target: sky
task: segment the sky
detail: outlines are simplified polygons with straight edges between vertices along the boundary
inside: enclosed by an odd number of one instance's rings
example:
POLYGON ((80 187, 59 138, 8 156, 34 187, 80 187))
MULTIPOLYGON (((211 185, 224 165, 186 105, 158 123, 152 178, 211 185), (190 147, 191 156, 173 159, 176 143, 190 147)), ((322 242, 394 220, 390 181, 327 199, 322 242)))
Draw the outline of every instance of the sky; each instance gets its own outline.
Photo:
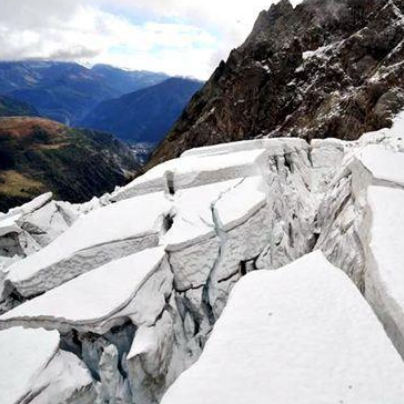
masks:
POLYGON ((161 71, 173 75, 189 76, 201 79, 207 79, 221 60, 226 59, 231 49, 240 45, 251 31, 255 20, 261 10, 268 9, 275 0, 0 0, 0 60, 15 60, 34 58, 74 61, 87 65, 104 63, 133 70, 161 71))

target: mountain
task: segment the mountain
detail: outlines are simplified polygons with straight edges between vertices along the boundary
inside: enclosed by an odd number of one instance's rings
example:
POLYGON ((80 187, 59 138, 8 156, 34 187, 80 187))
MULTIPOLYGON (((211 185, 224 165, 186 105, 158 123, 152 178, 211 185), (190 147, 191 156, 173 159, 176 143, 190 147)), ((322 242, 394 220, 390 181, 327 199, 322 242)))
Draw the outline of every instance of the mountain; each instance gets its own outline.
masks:
MULTIPOLYGON (((197 93, 152 158, 148 171, 110 193, 83 204, 53 201, 48 193, 0 215, 0 403, 9 404, 113 404, 321 404, 402 404, 404 395, 404 96, 404 0, 307 0, 295 8, 284 0, 261 14, 249 38, 197 93)), ((64 147, 72 153, 63 153, 64 171, 60 177, 75 187, 91 168, 90 180, 103 171, 86 142, 103 137, 123 147, 109 135, 71 130, 57 123, 35 118, 2 118, 7 135, 0 160, 9 176, 7 187, 25 193, 43 178, 31 176, 28 185, 13 186, 13 155, 25 154, 17 160, 24 167, 36 161, 35 156, 56 153, 52 173, 64 147)))
POLYGON ((116 185, 121 185, 127 182, 128 176, 135 171, 138 167, 129 148, 109 134, 86 130, 72 129, 56 122, 40 118, 13 117, 11 118, 0 118, 0 210, 4 211, 13 206, 28 201, 43 192, 52 191, 56 197, 74 202, 82 202, 93 197, 113 190, 116 185))
POLYGON ((141 142, 156 143, 160 142, 178 118, 186 105, 194 94, 201 88, 203 83, 199 81, 185 78, 171 78, 159 84, 123 96, 119 98, 102 102, 81 122, 82 126, 110 132, 128 142, 141 142))
POLYGON ((252 138, 285 136, 308 139, 332 137, 343 139, 356 139, 363 133, 391 124, 391 116, 404 105, 404 73, 402 39, 404 35, 404 2, 400 0, 308 0, 293 8, 288 0, 283 0, 260 14, 250 35, 242 46, 232 51, 227 61, 220 64, 202 90, 194 96, 182 116, 172 129, 163 143, 154 153, 150 165, 178 156, 183 151, 193 147, 252 138))
POLYGON ((9 97, 0 95, 0 117, 19 116, 29 116, 34 117, 39 116, 38 111, 32 106, 28 104, 9 97))
POLYGON ((39 61, 22 61, 20 62, 0 62, 0 94, 4 94, 33 105, 41 115, 68 124, 74 124, 83 119, 85 115, 99 103, 104 100, 119 97, 125 93, 163 81, 168 77, 160 73, 126 71, 104 65, 95 66, 90 69, 75 63, 39 61))
POLYGON ((122 95, 131 92, 155 85, 168 79, 170 77, 164 73, 160 73, 145 71, 133 71, 120 69, 109 65, 102 64, 98 64, 92 67, 91 71, 102 77, 106 83, 107 83, 122 95))
POLYGON ((101 101, 115 96, 116 92, 99 77, 91 73, 87 68, 74 64, 67 64, 62 66, 50 64, 50 67, 42 72, 43 77, 38 84, 32 87, 19 89, 6 94, 35 106, 42 115, 51 119, 59 121, 66 124, 73 124, 80 119, 94 106, 101 101))
POLYGON ((0 402, 7 404, 67 403, 176 404, 293 404, 302 403, 400 404, 404 395, 404 305, 403 240, 404 228, 404 112, 396 117, 392 128, 364 135, 357 142, 328 139, 309 142, 295 138, 263 139, 230 143, 190 150, 178 158, 161 164, 110 195, 103 196, 103 205, 95 202, 90 209, 50 200, 47 194, 0 217, 0 371, 1 377, 0 402))

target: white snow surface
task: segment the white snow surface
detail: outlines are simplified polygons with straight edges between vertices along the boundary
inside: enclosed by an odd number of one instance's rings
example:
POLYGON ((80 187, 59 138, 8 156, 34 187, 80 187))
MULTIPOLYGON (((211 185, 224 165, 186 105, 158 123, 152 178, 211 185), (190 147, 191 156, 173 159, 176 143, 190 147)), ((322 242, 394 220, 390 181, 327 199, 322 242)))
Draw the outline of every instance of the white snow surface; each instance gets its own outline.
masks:
POLYGON ((368 145, 357 154, 356 156, 375 179, 389 182, 404 186, 404 152, 400 152, 392 151, 378 145, 368 145))
POLYGON ((244 180, 240 178, 233 180, 220 182, 182 190, 178 191, 175 198, 172 211, 174 222, 171 228, 162 239, 162 243, 167 245, 168 250, 178 249, 204 240, 213 237, 215 233, 214 225, 212 217, 212 206, 221 196, 244 180))
POLYGON ((387 329, 392 335, 396 335, 397 345, 403 355, 404 351, 404 272, 403 268, 404 258, 403 242, 404 238, 404 189, 378 186, 371 186, 368 191, 368 199, 372 217, 372 223, 369 244, 372 259, 368 263, 368 270, 366 295, 369 301, 373 303, 380 317, 385 320, 387 329))
POLYGON ((229 190, 215 203, 214 207, 217 214, 221 229, 227 231, 241 224, 255 213, 267 203, 267 189, 262 177, 250 177, 243 179, 229 190))
POLYGON ((265 205, 267 196, 264 182, 262 176, 252 176, 254 177, 240 178, 181 190, 176 194, 173 205, 172 213, 174 221, 173 225, 162 239, 162 244, 166 245, 168 250, 177 250, 196 243, 201 242, 214 236, 216 232, 213 220, 212 209, 217 213, 220 224, 221 230, 227 231, 241 224, 258 210, 265 205))
MULTIPOLYGON (((161 247, 143 251, 111 262, 95 270, 89 272, 62 285, 7 312, 0 317, 0 327, 6 327, 12 324, 18 324, 36 326, 46 326, 50 328, 60 328, 64 329, 75 328, 95 331, 102 326, 105 320, 112 321, 116 318, 127 316, 132 313, 121 314, 134 298, 139 290, 158 268, 164 257, 164 251, 161 247)), ((157 303, 150 302, 148 311, 157 303)))
POLYGON ((201 156, 194 156, 178 158, 161 164, 151 169, 145 174, 119 190, 112 197, 113 200, 120 200, 128 198, 148 192, 152 192, 164 190, 168 191, 168 182, 172 182, 172 187, 176 190, 198 186, 237 178, 246 176, 259 175, 265 166, 266 158, 266 149, 252 149, 250 150, 238 151, 226 154, 224 159, 222 154, 209 154, 201 156))
MULTIPOLYGON (((8 268, 9 272, 7 280, 17 287, 26 283, 28 291, 32 294, 30 282, 34 283, 36 278, 42 275, 44 290, 49 289, 97 266, 97 255, 99 260, 98 266, 115 258, 116 254, 127 255, 142 246, 142 239, 158 235, 161 229, 163 217, 170 209, 171 205, 162 192, 144 195, 127 200, 92 211, 86 215, 81 217, 64 233, 53 242, 38 252, 13 265, 8 268), (58 276, 51 277, 50 273, 55 273, 55 266, 57 266, 58 276), (136 244, 132 247, 124 242, 136 244), (137 239, 140 247, 136 246, 137 239), (114 256, 114 249, 118 251, 114 256)), ((154 240, 146 241, 146 247, 150 247, 154 240)), ((34 285, 32 290, 36 291, 38 286, 34 285)))
POLYGON ((33 382, 39 375, 57 353, 59 345, 59 334, 54 331, 50 332, 42 330, 26 330, 21 327, 16 327, 0 332, 0 400, 1 404, 19 404, 26 394, 30 392, 33 382))
POLYGON ((10 217, 18 215, 27 214, 39 209, 47 203, 52 199, 52 194, 53 193, 49 192, 38 196, 31 201, 18 207, 10 209, 7 213, 0 216, 0 220, 10 217))
POLYGON ((350 403, 355 404, 402 404, 404 391, 404 365, 372 310, 346 275, 329 263, 320 252, 314 252, 277 271, 256 271, 244 277, 234 288, 226 308, 217 323, 201 357, 195 365, 181 375, 163 398, 162 404, 202 404, 210 402, 225 404, 249 404, 253 403, 290 404, 350 403))

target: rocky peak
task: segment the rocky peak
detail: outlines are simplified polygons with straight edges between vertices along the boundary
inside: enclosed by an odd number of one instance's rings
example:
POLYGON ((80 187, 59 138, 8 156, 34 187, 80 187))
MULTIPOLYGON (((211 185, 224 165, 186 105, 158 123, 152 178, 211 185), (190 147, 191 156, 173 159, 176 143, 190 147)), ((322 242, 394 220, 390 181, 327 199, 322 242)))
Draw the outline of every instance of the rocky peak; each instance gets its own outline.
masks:
POLYGON ((165 140, 154 153, 149 166, 177 156, 189 148, 231 141, 265 137, 299 137, 307 140, 332 137, 347 140, 357 139, 364 133, 391 125, 391 118, 404 104, 403 64, 404 4, 403 0, 307 0, 293 8, 289 1, 285 0, 260 13, 252 32, 243 45, 232 51, 227 61, 221 63, 205 86, 192 100, 165 140))
POLYGON ((250 43, 257 40, 261 39, 265 40, 266 39, 264 35, 267 30, 272 26, 278 22, 288 18, 293 12, 293 7, 289 0, 281 0, 280 2, 272 5, 268 11, 264 10, 260 13, 255 23, 252 31, 246 42, 246 43, 250 43))

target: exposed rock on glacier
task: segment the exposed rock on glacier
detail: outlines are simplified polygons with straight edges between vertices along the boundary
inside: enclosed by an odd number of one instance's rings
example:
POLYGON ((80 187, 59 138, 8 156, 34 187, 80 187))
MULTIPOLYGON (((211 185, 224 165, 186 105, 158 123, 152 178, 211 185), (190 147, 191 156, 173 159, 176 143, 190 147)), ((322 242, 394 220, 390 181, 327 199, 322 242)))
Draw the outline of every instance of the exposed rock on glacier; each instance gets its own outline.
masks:
POLYGON ((75 355, 59 350, 59 336, 57 332, 49 332, 42 330, 27 330, 18 327, 0 332, 0 403, 5 404, 29 403, 34 404, 91 404, 95 398, 90 375, 86 368, 75 355))
POLYGON ((225 404, 241 404, 265 402, 276 404, 315 403, 401 403, 404 392, 404 365, 371 309, 351 282, 340 270, 329 264, 320 252, 314 252, 277 271, 259 271, 248 275, 236 285, 222 316, 218 321, 200 359, 174 383, 162 400, 162 404, 192 404, 214 402, 225 404))

